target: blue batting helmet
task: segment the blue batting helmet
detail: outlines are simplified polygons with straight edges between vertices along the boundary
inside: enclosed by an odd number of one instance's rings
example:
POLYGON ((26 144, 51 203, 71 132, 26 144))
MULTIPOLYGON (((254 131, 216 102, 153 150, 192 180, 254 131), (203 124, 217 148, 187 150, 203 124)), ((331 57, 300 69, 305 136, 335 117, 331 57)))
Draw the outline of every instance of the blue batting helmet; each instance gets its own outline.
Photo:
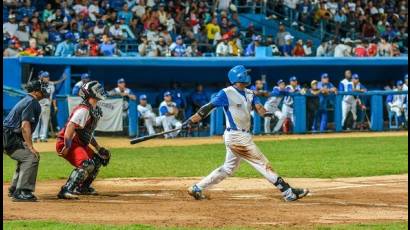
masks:
POLYGON ((234 67, 229 71, 228 76, 229 80, 231 84, 240 83, 245 83, 250 84, 251 82, 251 78, 249 74, 248 76, 248 72, 251 70, 245 68, 243 65, 239 65, 234 67))

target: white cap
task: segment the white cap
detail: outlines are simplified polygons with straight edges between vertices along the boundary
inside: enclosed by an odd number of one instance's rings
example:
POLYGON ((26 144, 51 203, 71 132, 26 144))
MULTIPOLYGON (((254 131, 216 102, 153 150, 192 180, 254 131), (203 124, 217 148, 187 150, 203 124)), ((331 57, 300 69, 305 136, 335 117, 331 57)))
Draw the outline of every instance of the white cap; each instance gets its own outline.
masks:
POLYGON ((295 38, 291 35, 289 34, 288 34, 286 35, 285 35, 284 39, 287 40, 291 40, 295 38))

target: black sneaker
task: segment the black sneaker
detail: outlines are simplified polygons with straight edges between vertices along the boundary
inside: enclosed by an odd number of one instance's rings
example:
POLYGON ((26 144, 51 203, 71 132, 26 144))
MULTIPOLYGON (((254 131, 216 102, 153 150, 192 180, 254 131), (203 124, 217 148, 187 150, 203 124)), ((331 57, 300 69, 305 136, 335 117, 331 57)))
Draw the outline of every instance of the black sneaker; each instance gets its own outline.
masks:
POLYGON ((12 197, 16 190, 16 188, 14 187, 9 187, 8 190, 8 197, 12 197))
POLYGON ((19 192, 17 191, 13 194, 12 199, 13 202, 35 202, 37 201, 37 197, 33 195, 31 191, 27 190, 22 190, 19 192))
POLYGON ((87 187, 89 188, 76 188, 73 193, 73 194, 78 195, 98 195, 98 192, 91 186, 87 187))
POLYGON ((73 193, 75 192, 71 192, 64 188, 62 188, 58 194, 57 197, 60 199, 69 199, 67 200, 79 199, 79 197, 75 194, 73 193))

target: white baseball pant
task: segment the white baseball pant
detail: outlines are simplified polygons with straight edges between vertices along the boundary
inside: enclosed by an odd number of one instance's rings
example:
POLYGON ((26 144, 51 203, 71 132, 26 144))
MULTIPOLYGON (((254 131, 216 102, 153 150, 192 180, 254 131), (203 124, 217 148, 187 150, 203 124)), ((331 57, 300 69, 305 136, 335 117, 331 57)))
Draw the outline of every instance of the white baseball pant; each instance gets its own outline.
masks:
POLYGON ((291 107, 291 106, 284 104, 282 106, 282 112, 284 117, 285 115, 285 119, 290 117, 292 124, 293 127, 295 123, 294 112, 294 108, 291 107))
MULTIPOLYGON (((161 122, 164 130, 165 132, 170 130, 174 128, 172 127, 178 128, 182 127, 182 123, 179 121, 173 116, 162 116, 161 118, 161 122)), ((178 131, 168 134, 165 135, 165 138, 171 138, 176 137, 179 133, 181 131, 178 131)))
POLYGON ((353 127, 355 127, 355 125, 357 118, 357 107, 355 99, 354 101, 342 101, 342 125, 343 127, 345 123, 349 112, 351 112, 353 117, 354 123, 353 127))
POLYGON ((160 119, 158 116, 157 118, 155 114, 151 112, 147 112, 144 116, 143 118, 144 120, 144 124, 147 129, 149 135, 152 135, 156 133, 154 127, 155 126, 159 126, 157 125, 161 124, 160 119))
POLYGON ((43 139, 47 139, 48 135, 48 129, 50 117, 50 113, 51 109, 50 105, 45 105, 47 106, 41 106, 41 111, 39 119, 39 121, 33 134, 33 139, 39 139, 37 138, 43 139))
POLYGON ((252 135, 249 133, 238 131, 225 131, 224 135, 224 139, 226 148, 226 158, 224 164, 220 167, 216 169, 206 177, 200 181, 197 185, 202 191, 213 186, 219 183, 229 176, 233 175, 234 171, 238 168, 242 159, 250 164, 254 168, 264 176, 270 183, 275 184, 279 176, 273 170, 268 160, 259 149, 255 144, 252 139, 252 135))
MULTIPOLYGON (((266 105, 264 106, 266 111, 274 114, 277 119, 278 117, 278 120, 273 130, 274 132, 278 132, 281 128, 286 118, 286 117, 277 107, 269 106, 271 105, 266 105)), ((264 120, 264 132, 267 133, 271 133, 271 122, 272 118, 270 117, 265 117, 264 120)))

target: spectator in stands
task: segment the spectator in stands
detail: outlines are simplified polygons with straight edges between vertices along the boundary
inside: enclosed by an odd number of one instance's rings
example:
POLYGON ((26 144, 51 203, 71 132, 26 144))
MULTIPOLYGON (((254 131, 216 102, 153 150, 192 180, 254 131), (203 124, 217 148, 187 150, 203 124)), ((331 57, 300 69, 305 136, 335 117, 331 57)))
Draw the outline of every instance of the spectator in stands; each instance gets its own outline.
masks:
POLYGON ((126 3, 125 3, 122 8, 122 12, 121 10, 118 14, 118 18, 122 18, 124 19, 126 24, 130 24, 130 23, 132 19, 132 12, 129 11, 129 5, 126 3))
POLYGON ((88 39, 85 43, 88 47, 88 52, 89 56, 99 56, 100 54, 100 50, 99 45, 95 38, 95 36, 94 34, 90 34, 88 35, 88 39))
POLYGON ((357 57, 367 57, 368 55, 367 50, 368 52, 368 46, 365 40, 361 40, 356 46, 354 49, 354 55, 357 57))
POLYGON ((299 39, 296 44, 291 53, 293 54, 291 55, 297 57, 301 57, 305 56, 305 54, 303 44, 303 40, 299 39))
POLYGON ((253 35, 252 41, 247 47, 245 51, 245 56, 255 56, 256 52, 256 47, 259 47, 260 45, 260 43, 262 39, 260 35, 255 35, 254 37, 253 35))
POLYGON ((208 95, 205 92, 202 84, 196 84, 195 91, 190 95, 190 99, 192 103, 192 107, 194 112, 196 112, 204 105, 208 103, 209 99, 208 95))
POLYGON ((310 89, 308 91, 307 96, 308 94, 307 101, 307 123, 308 121, 307 127, 313 132, 317 132, 320 121, 319 106, 319 98, 320 90, 318 87, 318 82, 317 80, 313 80, 310 85, 310 89))
POLYGON ((75 46, 75 56, 90 56, 89 53, 89 46, 86 44, 85 39, 81 38, 80 38, 78 43, 75 46))
POLYGON ((304 53, 306 57, 312 57, 314 56, 313 49, 313 44, 312 40, 307 40, 305 44, 303 46, 304 53))
POLYGON ((215 6, 216 4, 218 11, 223 11, 221 10, 227 11, 229 9, 231 2, 231 0, 216 0, 215 6))
POLYGON ((373 39, 369 44, 367 48, 367 53, 369 57, 374 57, 378 55, 378 47, 377 43, 375 39, 373 39))
POLYGON ((294 37, 289 34, 285 36, 285 41, 286 41, 285 45, 282 48, 282 55, 286 57, 292 56, 293 44, 292 45, 294 37))
POLYGON ((104 21, 103 20, 99 20, 98 19, 96 27, 95 25, 93 31, 94 35, 98 38, 102 38, 100 37, 104 34, 107 34, 109 29, 105 25, 104 21))
POLYGON ((296 9, 297 5, 299 2, 299 0, 284 0, 284 7, 285 17, 285 21, 290 21, 292 24, 292 26, 297 26, 296 9))
POLYGON ((330 18, 331 20, 331 13, 327 8, 325 2, 321 2, 319 5, 319 7, 315 13, 314 18, 314 22, 317 24, 321 22, 325 23, 329 21, 330 18))
POLYGON ((225 34, 219 42, 216 48, 216 56, 221 57, 225 56, 229 56, 229 48, 228 44, 229 36, 228 34, 225 34))
POLYGON ((134 93, 130 89, 126 87, 126 83, 123 77, 117 80, 117 87, 108 92, 108 95, 114 97, 122 97, 123 99, 123 118, 125 121, 128 116, 129 104, 129 100, 136 100, 136 97, 134 93))
POLYGON ((9 40, 9 46, 5 49, 3 53, 3 57, 14 57, 18 56, 20 50, 16 47, 16 40, 9 40))
POLYGON ((265 45, 266 47, 270 47, 270 48, 272 51, 272 56, 281 56, 281 54, 278 47, 276 47, 278 46, 274 43, 273 38, 271 35, 266 38, 265 45))
POLYGON ((51 3, 47 3, 46 7, 43 12, 41 17, 41 21, 43 22, 46 22, 49 17, 53 15, 53 11, 51 3))
POLYGON ((334 57, 348 57, 352 56, 352 47, 353 41, 349 38, 347 38, 341 41, 344 43, 340 43, 335 46, 334 55, 334 57))
POLYGON ((22 22, 20 22, 18 28, 19 29, 15 32, 14 36, 21 42, 25 43, 29 41, 30 35, 28 31, 26 29, 26 25, 22 22))
POLYGON ((186 51, 187 49, 185 44, 184 43, 181 35, 179 35, 178 37, 177 35, 175 42, 171 44, 170 49, 172 56, 177 57, 182 57, 186 56, 186 51))
MULTIPOLYGON (((398 94, 394 95, 390 95, 387 97, 388 109, 390 112, 395 114, 398 118, 398 123, 397 125, 401 127, 405 127, 405 123, 406 121, 405 117, 406 103, 407 105, 406 98, 406 94, 398 94)), ((398 80, 400 81, 397 81, 396 86, 397 88, 393 90, 395 91, 399 91, 399 92, 403 90, 403 86, 404 84, 402 80, 398 80)))
POLYGON ((331 95, 337 94, 337 90, 329 80, 329 77, 327 73, 323 73, 321 77, 321 81, 318 84, 318 89, 320 90, 319 105, 320 126, 320 132, 324 132, 327 130, 328 118, 328 107, 330 103, 331 97, 331 95))
POLYGON ((229 55, 232 56, 241 56, 243 52, 242 43, 240 39, 239 35, 232 35, 233 37, 229 40, 228 44, 229 50, 229 55))
POLYGON ((116 20, 114 25, 111 26, 109 30, 110 35, 112 36, 114 40, 119 40, 119 41, 124 39, 125 38, 125 34, 124 34, 122 29, 121 28, 120 20, 116 20))
POLYGON ((37 47, 37 43, 35 39, 33 38, 29 40, 29 46, 28 48, 24 50, 24 55, 31 56, 43 56, 44 53, 43 50, 37 47))
POLYGON ((92 3, 89 5, 88 10, 88 14, 90 18, 93 22, 96 22, 98 17, 99 19, 101 16, 100 12, 99 1, 97 0, 92 0, 92 3))
POLYGON ((158 51, 158 56, 164 57, 169 56, 171 56, 169 48, 164 38, 162 37, 160 37, 158 41, 157 47, 158 51))
POLYGON ((138 17, 133 17, 129 26, 132 33, 134 34, 135 38, 139 38, 143 33, 144 31, 144 27, 143 25, 138 17))
POLYGON ((69 57, 74 55, 74 46, 72 42, 74 39, 74 35, 70 32, 68 32, 65 36, 65 40, 61 42, 57 45, 56 51, 54 56, 56 56, 69 57))
POLYGON ((82 86, 88 82, 91 81, 90 77, 88 73, 83 73, 81 76, 81 80, 75 84, 72 90, 72 96, 79 96, 79 92, 82 86))
POLYGON ((142 18, 142 16, 146 13, 146 9, 145 0, 139 0, 137 4, 137 5, 134 6, 131 10, 138 18, 142 18))
POLYGON ((140 55, 140 56, 144 56, 153 57, 159 56, 159 54, 157 46, 154 41, 150 41, 148 40, 146 35, 143 35, 141 38, 142 43, 138 46, 138 51, 140 55))
POLYGON ((397 37, 397 32, 390 23, 386 22, 386 29, 381 35, 381 37, 386 39, 387 41, 391 41, 395 38, 397 37))
POLYGON ((390 43, 387 42, 387 37, 382 37, 381 36, 380 41, 378 44, 378 56, 385 57, 390 57, 394 55, 393 49, 390 43))
POLYGON ((189 45, 187 49, 186 54, 189 57, 198 57, 202 56, 202 52, 199 49, 198 41, 194 39, 195 40, 192 40, 190 45, 189 45))
POLYGON ((107 35, 103 35, 102 39, 103 41, 100 45, 100 54, 103 56, 115 56, 119 54, 119 51, 116 46, 116 43, 112 42, 110 37, 107 35))
POLYGON ((214 42, 215 37, 216 33, 220 33, 221 31, 220 26, 219 28, 218 22, 216 17, 214 17, 211 22, 206 25, 206 27, 208 42, 209 44, 213 44, 214 42))
MULTIPOLYGON (((164 101, 160 104, 159 108, 160 114, 160 119, 163 126, 164 131, 168 131, 172 129, 173 127, 178 128, 182 126, 181 122, 175 117, 179 115, 179 110, 176 103, 174 101, 173 103, 173 98, 171 92, 165 92, 164 95, 164 101)), ((179 131, 174 133, 167 134, 166 133, 165 138, 174 138, 178 135, 179 131)))
POLYGON ((319 57, 324 57, 328 56, 328 52, 329 46, 328 42, 323 40, 319 46, 316 51, 316 56, 319 57))
POLYGON ((34 30, 32 33, 32 38, 36 39, 36 40, 38 44, 39 45, 44 47, 45 46, 48 44, 48 39, 49 35, 47 31, 44 28, 44 24, 40 24, 39 28, 34 30))
POLYGON ((373 39, 377 34, 377 30, 374 24, 373 25, 373 20, 370 16, 364 23, 362 27, 362 38, 365 39, 373 39))
POLYGON ((275 38, 275 43, 278 47, 281 52, 283 53, 283 47, 287 44, 285 38, 288 35, 292 36, 291 35, 290 33, 286 31, 285 25, 283 25, 282 22, 279 26, 279 30, 275 38))
POLYGON ((4 23, 3 24, 3 36, 10 38, 14 36, 18 29, 18 24, 16 22, 16 15, 14 14, 10 14, 8 18, 8 22, 4 23))
POLYGON ((157 126, 159 122, 159 120, 155 114, 152 110, 152 106, 147 102, 147 97, 145 94, 141 94, 139 98, 139 104, 137 107, 137 109, 139 113, 139 117, 143 119, 144 121, 145 126, 147 129, 149 135, 152 135, 156 133, 154 127, 155 126, 157 126))
POLYGON ((33 7, 30 0, 25 0, 24 2, 24 6, 22 7, 18 10, 20 16, 21 15, 26 15, 30 18, 32 17, 35 11, 36 10, 34 6, 33 7))

